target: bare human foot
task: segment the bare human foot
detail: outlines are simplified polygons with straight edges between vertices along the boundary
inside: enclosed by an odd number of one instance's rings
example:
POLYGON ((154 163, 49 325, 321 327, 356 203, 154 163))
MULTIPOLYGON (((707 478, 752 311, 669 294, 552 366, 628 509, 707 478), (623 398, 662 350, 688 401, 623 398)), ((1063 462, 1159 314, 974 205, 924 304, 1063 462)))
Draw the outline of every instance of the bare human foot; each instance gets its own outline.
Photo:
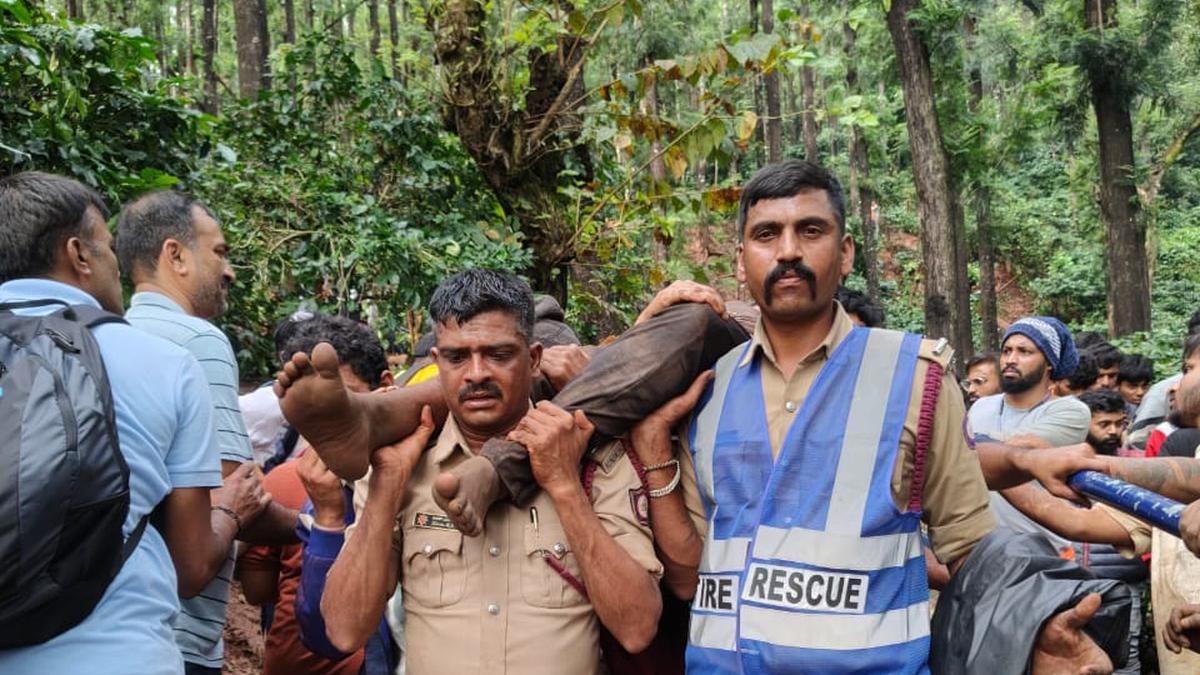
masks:
POLYGON ((435 480, 433 488, 433 498, 461 532, 468 536, 477 536, 482 533, 484 519, 492 504, 503 496, 504 489, 498 473, 490 460, 481 456, 472 456, 448 471, 440 473, 435 480))
POLYGON ((277 376, 274 389, 285 417, 316 450, 328 468, 344 479, 355 480, 366 473, 372 442, 368 414, 357 397, 346 389, 340 377, 337 354, 329 343, 320 343, 313 349, 311 359, 303 352, 295 353, 277 376))

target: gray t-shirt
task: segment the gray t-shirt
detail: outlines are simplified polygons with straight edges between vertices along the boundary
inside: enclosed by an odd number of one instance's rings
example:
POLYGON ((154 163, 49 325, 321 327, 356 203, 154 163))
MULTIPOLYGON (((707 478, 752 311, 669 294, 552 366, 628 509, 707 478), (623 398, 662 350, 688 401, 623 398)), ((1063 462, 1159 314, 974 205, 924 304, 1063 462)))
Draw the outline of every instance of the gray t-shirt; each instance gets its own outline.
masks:
MULTIPOLYGON (((1017 436, 1034 435, 1055 447, 1085 442, 1091 419, 1090 409, 1075 397, 1048 399, 1028 409, 1016 408, 1006 403, 1004 393, 979 399, 968 411, 969 432, 977 442, 989 441, 1004 441, 1017 436)), ((1027 517, 1010 504, 997 492, 991 492, 991 507, 999 524, 1021 532, 1037 532, 1047 537, 1056 548, 1069 547, 1070 543, 1027 517)))

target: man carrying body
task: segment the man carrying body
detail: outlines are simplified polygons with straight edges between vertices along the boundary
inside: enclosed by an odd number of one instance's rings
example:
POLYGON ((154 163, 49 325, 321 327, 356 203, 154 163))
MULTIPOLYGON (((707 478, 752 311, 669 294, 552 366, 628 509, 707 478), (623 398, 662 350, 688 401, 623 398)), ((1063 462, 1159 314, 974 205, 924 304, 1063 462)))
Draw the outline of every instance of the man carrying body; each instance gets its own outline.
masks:
MULTIPOLYGON (((242 465, 254 459, 238 404, 238 366, 227 336, 210 321, 227 309, 227 291, 234 279, 221 229, 205 206, 185 195, 170 191, 147 194, 126 205, 118 220, 117 253, 136 287, 126 319, 137 328, 166 339, 191 352, 202 367, 211 395, 223 476, 229 476, 242 465)), ((190 674, 219 674, 224 660, 223 632, 235 551, 230 547, 220 572, 198 597, 184 601, 176 623, 176 636, 190 674)), ((273 503, 251 531, 242 532, 241 537, 255 543, 294 543, 295 511, 273 503)))
MULTIPOLYGON (((914 335, 853 328, 832 297, 840 277, 850 272, 855 247, 845 232, 840 184, 823 169, 806 162, 791 161, 765 167, 744 188, 739 214, 738 273, 763 312, 750 344, 732 350, 718 361, 715 377, 687 433, 694 473, 703 507, 687 509, 685 495, 671 489, 653 509, 656 536, 673 588, 687 588, 686 578, 698 580, 688 651, 688 672, 920 672, 927 669, 929 642, 927 590, 919 527, 922 518, 928 525, 932 548, 954 573, 993 525, 983 478, 961 435, 962 403, 957 395, 936 396, 938 386, 952 391, 953 381, 942 372, 951 355, 914 335)), ((1104 653, 1077 632, 1096 608, 1093 595, 1045 625, 1032 660, 1036 673, 1108 664, 1104 653)), ((648 477, 652 490, 668 478, 654 473, 648 477)), ((663 429, 656 447, 669 445, 663 429)))
POLYGON ((573 415, 545 402, 531 411, 529 398, 541 351, 540 343, 531 343, 534 304, 528 286, 511 275, 471 269, 444 281, 432 298, 430 311, 437 333, 438 380, 451 413, 435 443, 421 454, 433 428, 429 413, 415 436, 373 452, 371 472, 355 492, 359 515, 328 578, 321 606, 331 643, 341 651, 353 651, 373 632, 398 577, 403 577, 408 669, 415 673, 507 672, 512 673, 597 673, 600 667, 599 624, 603 624, 628 651, 640 652, 653 638, 662 604, 656 582, 661 570, 650 535, 643 486, 620 444, 612 444, 593 455, 595 462, 584 474, 591 494, 581 485, 578 465, 592 427, 580 412, 573 415), (478 537, 464 537, 434 500, 431 487, 439 473, 470 458, 488 438, 511 432, 528 443, 534 474, 541 488, 523 508, 504 502, 489 509, 478 537))
MULTIPOLYGON (((178 595, 193 596, 215 575, 241 525, 250 523, 265 503, 258 480, 243 469, 228 480, 219 498, 210 501, 210 489, 222 485, 212 423, 212 407, 204 377, 194 358, 182 348, 116 321, 93 328, 109 379, 120 450, 129 468, 130 504, 122 532, 127 538, 141 519, 160 507, 162 522, 146 527, 138 544, 89 616, 73 628, 35 646, 0 651, 0 673, 182 674, 184 670, 170 622, 179 609, 178 595)), ((118 315, 122 312, 122 291, 104 202, 95 192, 68 178, 32 172, 0 179, 0 302, 28 302, 50 299, 69 304, 96 306, 118 315)), ((62 305, 19 309, 18 313, 45 314, 62 305)))

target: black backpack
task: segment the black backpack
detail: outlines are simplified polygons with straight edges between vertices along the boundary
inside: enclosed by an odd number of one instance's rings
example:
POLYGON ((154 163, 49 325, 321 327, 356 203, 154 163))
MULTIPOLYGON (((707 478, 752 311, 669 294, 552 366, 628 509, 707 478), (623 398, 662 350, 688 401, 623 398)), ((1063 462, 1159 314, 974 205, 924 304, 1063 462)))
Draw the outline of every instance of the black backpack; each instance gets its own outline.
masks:
POLYGON ((76 626, 91 613, 141 537, 147 521, 144 517, 126 541, 121 530, 130 505, 129 470, 119 446, 113 401, 101 353, 89 329, 104 323, 125 322, 122 318, 88 305, 68 306, 44 316, 20 316, 13 309, 64 303, 52 300, 0 304, 0 650, 42 643, 76 626))

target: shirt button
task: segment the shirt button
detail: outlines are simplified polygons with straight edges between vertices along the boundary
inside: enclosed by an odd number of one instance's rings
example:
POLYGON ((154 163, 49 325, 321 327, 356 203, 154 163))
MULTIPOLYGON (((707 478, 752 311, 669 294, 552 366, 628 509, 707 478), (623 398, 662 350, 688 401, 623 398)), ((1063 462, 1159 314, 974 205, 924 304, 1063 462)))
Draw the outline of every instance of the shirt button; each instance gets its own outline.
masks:
POLYGON ((560 542, 553 544, 552 550, 556 556, 562 556, 565 552, 565 546, 560 542))
POLYGON ((489 555, 493 557, 498 557, 500 553, 500 549, 497 545, 492 545, 488 550, 489 555))
POLYGON ((433 545, 428 543, 423 546, 422 551, 426 556, 431 556, 433 551, 433 545))
POLYGON ((796 403, 792 401, 786 401, 784 406, 786 411, 790 413, 794 413, 797 409, 796 403))
POLYGON ((500 606, 495 603, 490 603, 487 607, 487 611, 490 615, 497 616, 500 612, 500 606))

